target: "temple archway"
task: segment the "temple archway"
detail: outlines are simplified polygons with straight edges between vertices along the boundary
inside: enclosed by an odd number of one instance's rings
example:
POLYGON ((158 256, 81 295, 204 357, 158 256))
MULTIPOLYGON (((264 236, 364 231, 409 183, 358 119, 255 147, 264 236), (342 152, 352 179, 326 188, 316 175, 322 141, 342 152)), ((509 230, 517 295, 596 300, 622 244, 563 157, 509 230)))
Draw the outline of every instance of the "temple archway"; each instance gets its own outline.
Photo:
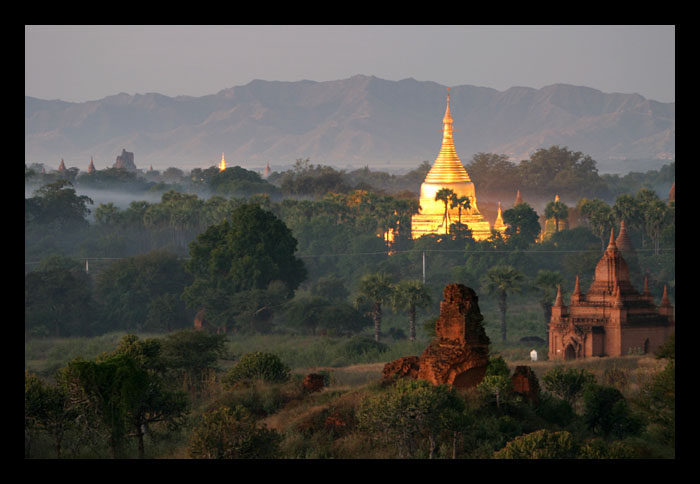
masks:
POLYGON ((573 344, 570 344, 566 346, 564 356, 566 361, 567 360, 571 360, 576 359, 577 355, 576 354, 576 350, 573 344))

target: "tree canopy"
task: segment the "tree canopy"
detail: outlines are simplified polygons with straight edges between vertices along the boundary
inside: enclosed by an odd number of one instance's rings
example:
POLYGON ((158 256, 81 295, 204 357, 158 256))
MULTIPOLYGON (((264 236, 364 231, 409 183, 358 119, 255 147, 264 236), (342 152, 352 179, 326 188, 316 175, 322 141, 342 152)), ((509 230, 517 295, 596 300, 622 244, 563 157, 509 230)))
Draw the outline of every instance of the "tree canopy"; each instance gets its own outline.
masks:
POLYGON ((205 308, 209 318, 219 326, 227 324, 232 316, 224 314, 231 308, 230 298, 243 291, 266 290, 273 281, 281 281, 286 285, 290 295, 306 277, 306 270, 303 262, 295 256, 297 242, 286 225, 273 214, 254 204, 243 204, 234 210, 230 219, 209 227, 190 244, 190 258, 185 267, 194 277, 194 283, 185 289, 183 296, 189 307, 194 309, 205 308))

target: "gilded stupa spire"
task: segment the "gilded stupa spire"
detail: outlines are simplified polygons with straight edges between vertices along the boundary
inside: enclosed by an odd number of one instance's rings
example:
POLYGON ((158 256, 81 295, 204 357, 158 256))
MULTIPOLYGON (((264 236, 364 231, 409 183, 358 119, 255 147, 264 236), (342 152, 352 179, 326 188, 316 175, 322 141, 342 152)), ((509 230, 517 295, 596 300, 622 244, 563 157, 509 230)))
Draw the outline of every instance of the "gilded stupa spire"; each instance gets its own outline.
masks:
POLYGON ((219 167, 220 171, 224 171, 226 168, 226 164, 224 156, 224 154, 222 151, 222 158, 219 167))
POLYGON ((425 183, 437 184, 444 183, 470 182, 471 180, 456 152, 453 139, 453 121, 450 112, 450 103, 449 88, 448 88, 446 109, 443 121, 443 137, 441 149, 435 162, 425 178, 425 183))
POLYGON ((496 219, 493 226, 494 229, 504 233, 507 227, 503 220, 502 216, 501 205, 500 200, 498 203, 498 209, 496 219))

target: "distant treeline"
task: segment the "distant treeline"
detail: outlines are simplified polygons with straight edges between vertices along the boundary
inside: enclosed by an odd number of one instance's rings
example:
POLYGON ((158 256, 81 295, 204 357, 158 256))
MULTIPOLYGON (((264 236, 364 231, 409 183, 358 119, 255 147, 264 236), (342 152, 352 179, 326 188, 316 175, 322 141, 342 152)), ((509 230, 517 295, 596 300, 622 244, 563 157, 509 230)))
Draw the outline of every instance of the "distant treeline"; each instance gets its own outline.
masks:
MULTIPOLYGON (((25 184, 38 187, 60 179, 68 180, 78 189, 103 189, 118 190, 134 193, 162 193, 171 189, 206 196, 214 195, 246 197, 256 194, 266 194, 275 200, 285 197, 321 197, 330 192, 345 193, 358 189, 368 190, 407 197, 417 197, 420 186, 431 166, 427 159, 413 170, 401 175, 372 170, 368 167, 349 171, 319 164, 314 165, 309 159, 298 159, 290 170, 279 172, 272 172, 266 180, 259 173, 236 166, 222 172, 215 166, 206 169, 196 168, 186 172, 173 166, 163 171, 154 170, 135 172, 112 168, 87 173, 73 167, 60 172, 41 173, 43 165, 33 164, 25 169, 25 184)), ((644 187, 653 189, 663 198, 667 197, 669 188, 675 180, 675 161, 647 173, 631 172, 625 175, 613 174, 599 174, 596 161, 581 152, 574 152, 565 147, 553 146, 547 149, 538 150, 527 160, 516 163, 510 162, 505 154, 479 153, 463 164, 476 186, 479 199, 514 199, 515 193, 520 189, 525 200, 539 201, 551 200, 558 194, 566 200, 577 200, 581 198, 597 198, 610 203, 621 194, 635 192, 644 187)))

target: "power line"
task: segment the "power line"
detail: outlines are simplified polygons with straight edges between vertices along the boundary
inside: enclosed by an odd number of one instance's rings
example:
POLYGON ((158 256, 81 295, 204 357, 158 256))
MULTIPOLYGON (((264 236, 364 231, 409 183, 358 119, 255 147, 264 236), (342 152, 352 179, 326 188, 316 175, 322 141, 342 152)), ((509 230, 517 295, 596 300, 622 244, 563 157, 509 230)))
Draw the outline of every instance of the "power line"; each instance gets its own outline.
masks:
MULTIPOLYGON (((561 253, 601 253, 605 250, 593 249, 563 250, 526 250, 522 251, 504 250, 470 250, 448 249, 422 249, 420 250, 395 250, 391 253, 413 253, 430 252, 439 253, 454 252, 467 254, 480 253, 532 253, 536 254, 561 253)), ((297 257, 304 258, 335 256, 348 256, 371 255, 386 255, 388 251, 377 251, 375 252, 341 253, 321 254, 298 254, 297 257)), ((636 252, 650 252, 656 249, 635 249, 636 252)), ((660 248, 659 251, 675 251, 675 248, 660 248)))
MULTIPOLYGON (((395 250, 391 253, 463 253, 467 255, 478 253, 517 253, 540 254, 575 253, 601 253, 605 250, 593 249, 559 250, 525 250, 521 251, 505 250, 471 250, 449 249, 413 249, 409 250, 395 250)), ((388 251, 375 251, 371 252, 336 253, 322 254, 297 254, 297 257, 302 258, 336 257, 347 256, 387 255, 388 251)), ((122 260, 130 257, 71 257, 78 260, 122 260)), ((657 249, 635 249, 635 252, 651 252, 657 249)), ((675 251, 675 248, 659 248, 658 251, 675 251)), ((25 261, 25 265, 37 264, 42 261, 25 261)), ((190 260, 190 257, 183 257, 178 260, 190 260)))

